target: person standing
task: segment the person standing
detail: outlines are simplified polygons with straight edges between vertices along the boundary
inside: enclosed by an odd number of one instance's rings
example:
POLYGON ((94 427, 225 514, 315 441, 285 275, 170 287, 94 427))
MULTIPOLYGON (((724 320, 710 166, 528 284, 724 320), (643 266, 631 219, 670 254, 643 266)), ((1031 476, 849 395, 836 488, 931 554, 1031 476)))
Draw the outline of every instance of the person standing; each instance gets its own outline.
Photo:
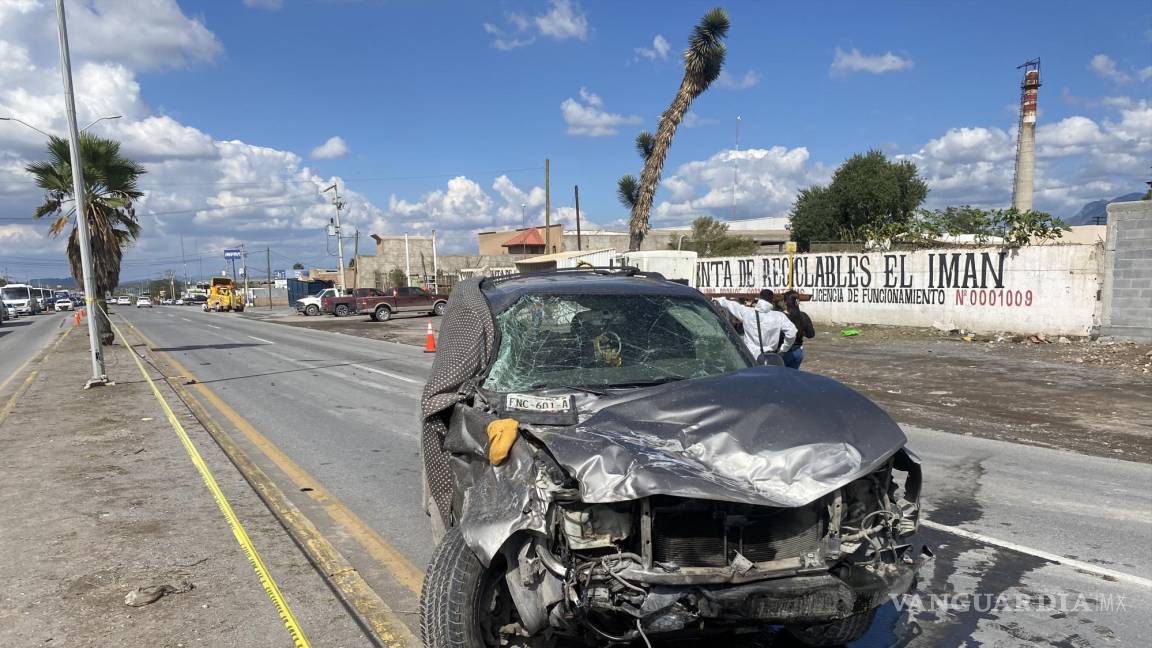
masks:
POLYGON ((805 355, 803 345, 805 338, 813 338, 815 334, 814 328, 809 316, 801 310, 798 304, 798 292, 790 290, 784 296, 784 313, 798 331, 795 341, 791 348, 781 354, 787 368, 799 369, 805 355))
POLYGON ((784 313, 775 309, 771 302, 773 295, 772 291, 765 289, 760 292, 759 298, 753 306, 746 306, 736 301, 721 297, 716 298, 717 304, 741 321, 743 329, 743 339, 748 349, 759 363, 763 363, 763 355, 770 353, 783 353, 790 349, 797 336, 797 328, 784 313))

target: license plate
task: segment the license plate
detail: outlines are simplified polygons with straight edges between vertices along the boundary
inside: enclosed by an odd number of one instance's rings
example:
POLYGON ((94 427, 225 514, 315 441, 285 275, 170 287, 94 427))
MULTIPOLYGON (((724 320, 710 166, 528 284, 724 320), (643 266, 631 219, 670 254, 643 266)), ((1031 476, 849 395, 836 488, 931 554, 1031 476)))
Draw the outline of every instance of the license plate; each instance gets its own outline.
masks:
POLYGON ((506 409, 513 410, 535 412, 564 412, 572 409, 572 396, 568 395, 552 397, 543 397, 521 394, 508 394, 506 400, 506 409))

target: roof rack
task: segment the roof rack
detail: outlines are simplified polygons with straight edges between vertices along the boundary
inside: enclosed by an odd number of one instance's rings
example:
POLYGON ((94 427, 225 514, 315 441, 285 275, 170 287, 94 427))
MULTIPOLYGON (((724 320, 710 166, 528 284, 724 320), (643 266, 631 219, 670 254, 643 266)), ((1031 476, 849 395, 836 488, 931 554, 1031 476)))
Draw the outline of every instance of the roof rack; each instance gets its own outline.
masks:
POLYGON ((643 271, 633 266, 598 266, 584 265, 576 268, 562 268, 535 272, 517 273, 492 277, 486 277, 481 281, 480 288, 494 286, 510 280, 517 279, 540 277, 561 274, 588 273, 604 276, 640 277, 661 280, 666 280, 661 273, 643 271))

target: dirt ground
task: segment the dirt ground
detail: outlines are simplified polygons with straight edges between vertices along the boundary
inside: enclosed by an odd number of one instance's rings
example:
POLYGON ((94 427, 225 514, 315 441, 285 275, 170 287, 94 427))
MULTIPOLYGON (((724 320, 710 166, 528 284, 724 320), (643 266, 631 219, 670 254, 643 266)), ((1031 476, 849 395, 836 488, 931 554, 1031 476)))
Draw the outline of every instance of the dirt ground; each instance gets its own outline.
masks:
MULTIPOLYGON (((124 346, 106 349, 109 374, 119 379, 115 386, 82 391, 88 359, 85 335, 72 334, 40 364, 40 373, 0 428, 0 464, 5 476, 6 495, 0 501, 0 594, 0 646, 159 646, 290 646, 293 642, 229 528, 124 346), (183 590, 190 582, 192 590, 170 594, 142 607, 127 606, 124 597, 136 588, 169 584, 183 590)), ((368 643, 314 569, 220 451, 168 391, 166 395, 219 482, 313 645, 359 647, 368 643)))
POLYGON ((818 337, 805 343, 807 357, 803 368, 836 378, 874 399, 899 421, 945 431, 1051 447, 1135 461, 1152 463, 1152 346, 1104 340, 1032 341, 1026 337, 1016 343, 1009 336, 974 336, 912 328, 857 326, 860 336, 842 337, 843 327, 817 326, 818 337))
MULTIPOLYGON (((868 395, 901 422, 940 430, 1144 462, 1152 462, 1152 345, 1100 340, 1002 335, 974 335, 966 332, 902 327, 817 325, 818 337, 807 342, 804 369, 833 377, 868 395), (840 333, 850 327, 860 331, 859 335, 845 338, 840 333)), ((281 313, 257 315, 266 321, 423 346, 427 320, 437 329, 440 317, 402 316, 385 323, 369 322, 366 317, 299 316, 281 313)))

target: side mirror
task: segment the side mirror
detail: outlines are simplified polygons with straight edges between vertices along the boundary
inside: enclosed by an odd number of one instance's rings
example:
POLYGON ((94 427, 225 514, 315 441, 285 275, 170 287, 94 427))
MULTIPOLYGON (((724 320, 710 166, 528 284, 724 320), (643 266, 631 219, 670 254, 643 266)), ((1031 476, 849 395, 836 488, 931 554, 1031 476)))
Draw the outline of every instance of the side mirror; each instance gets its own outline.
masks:
POLYGON ((772 366, 778 366, 783 367, 785 364, 782 356, 776 353, 766 352, 760 355, 757 359, 757 363, 761 365, 772 366))

